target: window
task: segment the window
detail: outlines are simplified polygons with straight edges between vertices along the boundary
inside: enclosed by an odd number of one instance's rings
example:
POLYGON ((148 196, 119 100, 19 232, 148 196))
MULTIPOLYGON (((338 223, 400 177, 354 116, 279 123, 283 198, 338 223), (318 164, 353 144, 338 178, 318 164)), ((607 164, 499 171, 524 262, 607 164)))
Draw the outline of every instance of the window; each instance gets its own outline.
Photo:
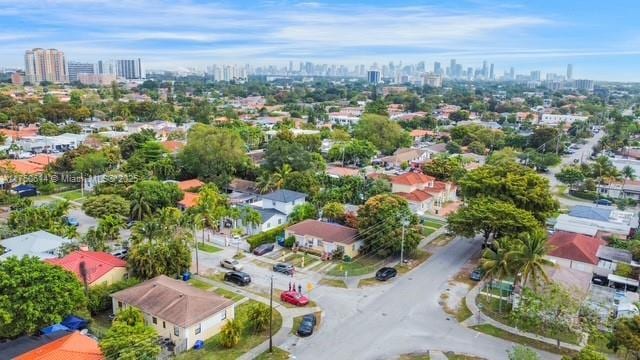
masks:
POLYGON ((278 219, 278 224, 280 225, 282 221, 282 219, 278 219))
POLYGON ((153 324, 157 324, 157 318, 156 317, 152 317, 152 322, 153 324))
POLYGON ((174 326, 174 335, 176 336, 180 336, 180 330, 178 326, 174 326))
POLYGON ((167 322, 163 321, 163 328, 167 329, 166 328, 166 323, 167 322))
POLYGON ((317 246, 323 246, 323 241, 318 239, 317 242, 317 246))
POLYGON ((120 301, 118 301, 118 307, 120 310, 123 306, 123 303, 120 301))
POLYGON ((272 206, 276 206, 276 202, 274 201, 272 201, 272 206))
POLYGON ((223 309, 222 316, 221 320, 225 320, 227 318, 227 314, 226 309, 224 311, 223 309))
POLYGON ((201 333, 201 323, 199 323, 197 327, 195 329, 195 335, 197 335, 201 333))

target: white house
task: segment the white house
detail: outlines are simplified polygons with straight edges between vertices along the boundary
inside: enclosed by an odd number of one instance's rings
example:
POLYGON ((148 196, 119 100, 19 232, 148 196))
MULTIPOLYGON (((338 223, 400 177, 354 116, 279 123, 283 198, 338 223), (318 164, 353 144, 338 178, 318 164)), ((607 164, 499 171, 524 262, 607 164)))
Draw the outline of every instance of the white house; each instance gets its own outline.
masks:
POLYGON ((262 196, 260 200, 248 205, 260 213, 262 220, 261 224, 256 226, 243 224, 241 220, 238 222, 238 226, 244 229, 245 233, 251 235, 270 230, 287 223, 288 215, 292 212, 294 207, 306 203, 306 194, 284 189, 282 189, 262 196))
POLYGON ((58 257, 60 248, 71 240, 41 230, 38 231, 9 238, 0 241, 0 246, 4 249, 4 253, 0 255, 0 261, 12 256, 20 258, 24 256, 35 256, 42 260, 58 257))

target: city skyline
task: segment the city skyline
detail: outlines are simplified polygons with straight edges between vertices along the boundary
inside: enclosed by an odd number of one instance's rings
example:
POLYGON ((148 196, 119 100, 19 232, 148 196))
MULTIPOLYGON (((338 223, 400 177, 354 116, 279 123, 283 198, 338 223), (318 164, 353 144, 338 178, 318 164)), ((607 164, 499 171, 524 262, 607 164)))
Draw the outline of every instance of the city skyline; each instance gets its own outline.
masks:
POLYGON ((113 58, 142 58, 146 69, 180 70, 193 67, 204 70, 210 64, 286 65, 290 62, 310 61, 316 63, 353 65, 394 62, 413 63, 425 61, 430 68, 435 60, 446 66, 451 58, 474 68, 481 67, 484 60, 494 64, 496 77, 513 67, 522 74, 534 70, 563 74, 569 62, 575 65, 573 77, 601 80, 640 81, 640 40, 631 17, 640 6, 630 1, 583 6, 582 2, 566 1, 561 4, 527 4, 523 2, 463 1, 454 3, 434 2, 427 6, 414 1, 393 7, 376 2, 322 2, 234 3, 212 4, 194 1, 175 4, 152 0, 130 4, 116 3, 53 1, 44 5, 30 1, 16 3, 0 0, 0 18, 6 29, 0 31, 0 67, 23 67, 24 50, 38 47, 61 49, 69 61, 90 62, 113 58))

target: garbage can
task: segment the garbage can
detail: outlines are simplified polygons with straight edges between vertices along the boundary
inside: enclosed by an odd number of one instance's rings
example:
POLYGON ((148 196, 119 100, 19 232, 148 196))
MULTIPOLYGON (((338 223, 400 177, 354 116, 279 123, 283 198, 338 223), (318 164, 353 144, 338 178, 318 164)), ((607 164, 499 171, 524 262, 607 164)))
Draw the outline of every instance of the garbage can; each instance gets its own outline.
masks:
POLYGON ((183 281, 189 281, 191 278, 191 273, 189 272, 185 272, 182 277, 183 281))
POLYGON ((194 345, 193 348, 194 350, 198 350, 204 348, 204 341, 202 340, 197 340, 194 345))

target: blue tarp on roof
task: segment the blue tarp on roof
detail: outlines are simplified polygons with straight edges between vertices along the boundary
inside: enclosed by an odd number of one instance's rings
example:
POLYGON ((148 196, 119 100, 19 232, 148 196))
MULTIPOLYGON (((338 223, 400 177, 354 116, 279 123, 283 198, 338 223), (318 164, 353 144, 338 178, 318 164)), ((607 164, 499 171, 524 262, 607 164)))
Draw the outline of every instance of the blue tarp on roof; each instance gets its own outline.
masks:
POLYGON ((82 318, 70 315, 61 322, 61 324, 72 330, 79 330, 84 329, 88 326, 88 321, 82 318))
POLYGON ((41 329, 40 331, 44 334, 49 334, 58 331, 70 331, 70 329, 68 327, 61 324, 55 324, 41 329))

